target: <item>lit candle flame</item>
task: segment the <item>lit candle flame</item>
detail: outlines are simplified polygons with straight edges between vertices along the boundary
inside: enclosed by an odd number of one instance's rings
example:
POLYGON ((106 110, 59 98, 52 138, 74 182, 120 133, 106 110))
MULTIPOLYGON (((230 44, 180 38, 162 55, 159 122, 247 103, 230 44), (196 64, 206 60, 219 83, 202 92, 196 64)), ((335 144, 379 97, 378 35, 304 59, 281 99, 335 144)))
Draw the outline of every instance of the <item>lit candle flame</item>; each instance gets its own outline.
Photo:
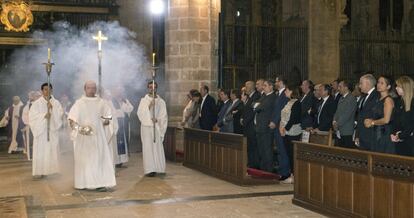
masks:
POLYGON ((52 49, 48 48, 48 62, 52 61, 51 60, 51 50, 52 49))

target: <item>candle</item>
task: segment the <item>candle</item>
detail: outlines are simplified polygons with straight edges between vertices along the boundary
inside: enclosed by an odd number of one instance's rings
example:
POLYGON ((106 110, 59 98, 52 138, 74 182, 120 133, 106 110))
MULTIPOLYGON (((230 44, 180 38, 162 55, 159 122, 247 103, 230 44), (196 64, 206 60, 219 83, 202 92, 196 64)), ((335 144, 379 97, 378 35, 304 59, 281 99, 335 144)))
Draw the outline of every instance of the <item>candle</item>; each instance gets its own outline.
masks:
POLYGON ((48 60, 50 63, 51 59, 51 50, 52 49, 48 48, 48 60))
POLYGON ((155 66, 155 58, 156 54, 154 52, 152 55, 152 65, 155 66))
POLYGON ((102 37, 102 33, 100 30, 98 33, 98 50, 101 51, 102 49, 101 41, 102 37))

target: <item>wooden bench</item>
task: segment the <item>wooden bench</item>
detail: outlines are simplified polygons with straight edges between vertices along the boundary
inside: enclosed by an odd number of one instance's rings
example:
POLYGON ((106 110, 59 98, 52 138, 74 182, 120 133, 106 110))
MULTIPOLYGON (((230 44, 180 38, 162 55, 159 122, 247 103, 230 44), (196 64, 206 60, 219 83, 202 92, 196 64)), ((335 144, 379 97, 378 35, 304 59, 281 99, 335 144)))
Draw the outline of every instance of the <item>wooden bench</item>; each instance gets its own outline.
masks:
POLYGON ((164 151, 166 159, 170 161, 175 162, 179 161, 179 157, 177 157, 177 136, 179 131, 183 131, 179 129, 179 128, 171 126, 168 126, 167 129, 164 140, 163 144, 164 146, 164 151))
POLYGON ((332 131, 333 130, 328 130, 330 131, 321 131, 315 132, 310 134, 309 141, 309 143, 320 144, 322 145, 333 146, 332 131))
POLYGON ((294 156, 295 158, 295 178, 293 203, 300 206, 334 217, 414 217, 414 158, 349 149, 299 142, 295 142, 294 156))
POLYGON ((183 149, 180 145, 182 145, 184 140, 183 137, 183 128, 168 126, 167 129, 164 140, 163 144, 164 146, 164 151, 166 159, 173 162, 183 162, 183 158, 184 154, 183 149))
POLYGON ((200 171, 207 174, 233 183, 239 185, 248 185, 271 184, 279 183, 277 180, 268 180, 252 178, 247 173, 247 145, 246 138, 241 135, 221 133, 202 130, 185 128, 184 131, 184 160, 183 165, 190 168, 200 171))

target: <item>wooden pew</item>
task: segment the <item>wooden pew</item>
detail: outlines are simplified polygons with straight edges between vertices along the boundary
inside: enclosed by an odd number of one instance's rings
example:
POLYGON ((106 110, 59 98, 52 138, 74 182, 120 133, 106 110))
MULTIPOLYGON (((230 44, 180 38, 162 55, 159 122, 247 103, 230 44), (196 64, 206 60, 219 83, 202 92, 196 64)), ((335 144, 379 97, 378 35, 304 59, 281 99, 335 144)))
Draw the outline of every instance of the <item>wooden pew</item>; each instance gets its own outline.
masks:
MULTIPOLYGON (((8 136, 8 132, 7 128, 0 128, 0 151, 8 151, 8 149, 9 143, 7 138, 8 136)), ((1 120, 1 115, 0 118, 1 120)))
POLYGON ((164 140, 163 144, 164 146, 164 150, 165 156, 167 160, 175 162, 177 158, 176 157, 176 141, 177 131, 177 127, 168 126, 167 129, 164 140))
POLYGON ((299 142, 295 142, 294 156, 295 158, 295 178, 293 203, 300 206, 334 217, 414 217, 414 158, 349 149, 299 142))
POLYGON ((320 144, 322 145, 333 146, 332 131, 333 130, 328 130, 330 131, 320 131, 313 133, 311 133, 309 139, 309 143, 320 144))
POLYGON ((184 131, 184 160, 183 165, 190 168, 200 171, 207 174, 233 183, 239 185, 248 185, 271 184, 279 183, 277 180, 266 180, 253 178, 247 175, 247 145, 246 138, 241 135, 221 133, 202 130, 185 128, 184 131))

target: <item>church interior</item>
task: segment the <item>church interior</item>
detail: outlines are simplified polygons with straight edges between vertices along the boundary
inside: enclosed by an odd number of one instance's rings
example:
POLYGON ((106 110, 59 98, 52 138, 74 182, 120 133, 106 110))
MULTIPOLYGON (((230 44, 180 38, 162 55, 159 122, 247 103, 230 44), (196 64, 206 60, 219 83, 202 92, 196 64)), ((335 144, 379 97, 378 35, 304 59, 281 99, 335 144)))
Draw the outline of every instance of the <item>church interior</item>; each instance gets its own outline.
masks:
MULTIPOLYGON (((407 94, 411 92, 401 78, 414 78, 414 0, 0 0, 0 164, 0 217, 270 217, 414 217, 414 122, 411 118, 407 94), (100 117, 116 123, 115 148, 120 162, 114 162, 116 185, 105 191, 75 188, 76 176, 74 165, 77 160, 73 140, 75 129, 70 121, 71 107, 86 94, 86 81, 94 80, 99 98, 108 100, 116 110, 124 110, 120 115, 125 119, 100 117), (44 96, 44 83, 62 106, 62 126, 57 130, 59 173, 38 177, 33 174, 33 143, 41 145, 30 134, 31 125, 22 120, 16 128, 8 116, 12 113, 17 95, 23 111, 16 119, 24 118, 24 104, 30 110, 33 95, 44 96), (309 110, 301 113, 299 120, 314 113, 311 131, 303 126, 298 137, 288 141, 285 127, 280 127, 286 107, 280 108, 276 127, 270 127, 274 120, 270 117, 265 126, 267 132, 259 131, 259 107, 263 106, 267 96, 298 89, 297 103, 301 103, 308 95, 302 85, 312 80, 312 92, 322 93, 309 110), (168 119, 159 143, 165 159, 165 171, 154 176, 146 169, 145 126, 139 111, 143 98, 152 94, 164 101, 168 119), (345 140, 342 129, 336 123, 342 114, 333 112, 326 132, 320 125, 323 110, 328 107, 323 93, 327 91, 327 98, 354 96, 354 90, 359 90, 352 116, 350 139, 353 147, 340 146, 345 140), (382 123, 386 113, 388 95, 375 102, 381 105, 380 117, 361 117, 372 91, 364 91, 364 80, 377 79, 372 88, 383 94, 380 84, 384 79, 393 103, 389 122, 382 123), (203 128, 205 92, 214 100, 223 102, 215 110, 214 126, 203 128), (232 107, 239 100, 245 107, 258 89, 263 90, 256 102, 251 104, 253 136, 247 130, 245 112, 232 107), (270 168, 254 167, 251 144, 258 146, 258 158, 271 158, 270 168), (283 176, 284 152, 279 145, 279 137, 287 147, 289 174, 283 176), (387 139, 394 148, 392 152, 375 150, 375 144, 387 139), (363 150, 362 131, 372 131, 371 147, 363 150), (199 105, 194 114, 186 116, 186 109, 196 98, 199 105), (24 141, 11 151, 12 144, 20 134, 24 141), (231 117, 231 131, 224 131, 229 113, 231 117), (120 151, 120 130, 126 142, 120 151), (264 143, 269 143, 269 151, 260 150, 264 143), (238 119, 240 133, 236 129, 236 115, 242 113, 238 119), (252 82, 253 91, 249 94, 247 82, 252 82), (126 112, 121 105, 128 103, 131 109, 126 112), (401 144, 409 146, 408 150, 398 150, 401 144), (402 138, 403 131, 408 131, 406 138, 402 138), (231 106, 223 110, 229 100, 231 106), (156 92, 150 89, 156 85, 156 92)), ((155 139, 157 120, 149 130, 155 139)), ((45 117, 49 142, 50 119, 45 117)), ((336 102, 335 110, 339 111, 342 98, 336 102)), ((148 106, 155 120, 155 106, 148 106)), ((288 115, 293 118, 293 100, 288 115)))

